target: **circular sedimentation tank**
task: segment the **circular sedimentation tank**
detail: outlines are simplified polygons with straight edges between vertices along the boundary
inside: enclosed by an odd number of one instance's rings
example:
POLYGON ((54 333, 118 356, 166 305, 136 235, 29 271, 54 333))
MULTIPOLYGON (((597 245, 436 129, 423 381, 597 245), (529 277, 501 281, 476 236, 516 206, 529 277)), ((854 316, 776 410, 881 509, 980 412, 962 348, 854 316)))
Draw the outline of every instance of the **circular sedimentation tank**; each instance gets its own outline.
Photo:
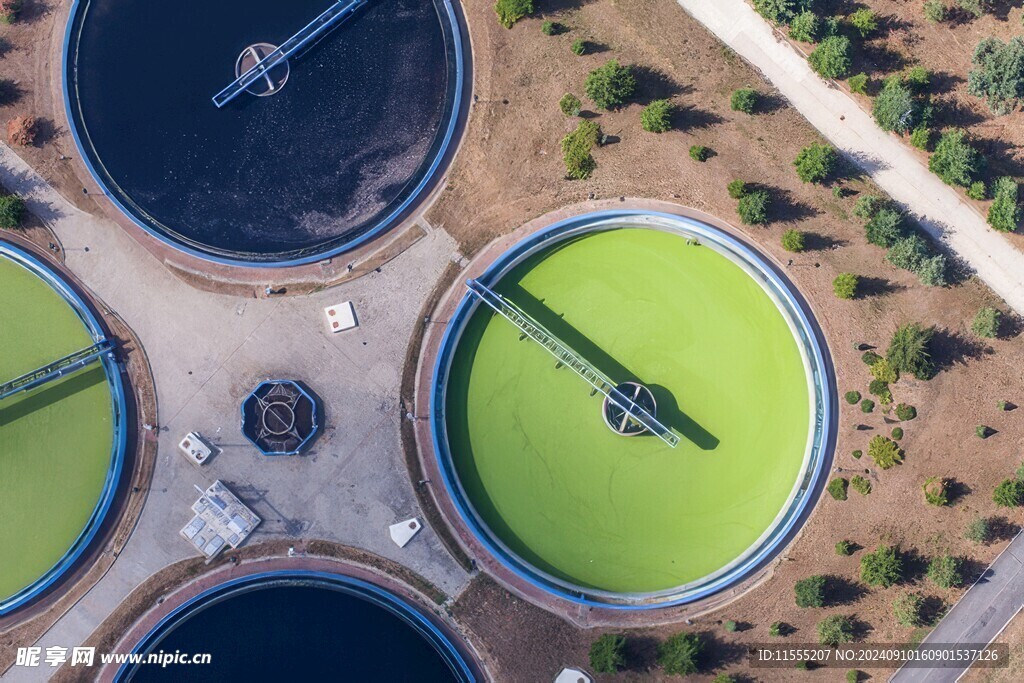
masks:
MULTIPOLYGON (((121 472, 125 446, 123 388, 116 364, 106 355, 83 370, 0 401, 0 549, 0 617, 35 599, 75 564, 95 537, 113 500, 121 472)), ((63 279, 32 255, 0 241, 0 307, 3 311, 3 323, 0 327, 0 382, 7 382, 88 346, 104 337, 104 331, 83 300, 63 279)))
POLYGON ((690 602, 734 584, 773 553, 800 521, 829 452, 832 393, 828 364, 812 321, 791 288, 755 250, 709 225, 670 215, 613 211, 574 218, 542 230, 508 250, 477 279, 521 309, 616 384, 632 382, 649 389, 651 412, 680 439, 675 449, 649 432, 628 437, 608 427, 606 402, 578 374, 510 322, 467 293, 447 328, 434 373, 432 416, 435 449, 446 486, 465 524, 502 563, 530 582, 572 600, 635 608, 690 602))
MULTIPOLYGON (((230 581, 206 591, 166 615, 132 650, 136 653, 210 653, 210 664, 188 667, 188 681, 260 680, 335 680, 341 671, 345 680, 415 681, 425 683, 475 683, 479 678, 475 665, 448 629, 407 600, 384 588, 353 577, 310 571, 278 571, 258 574, 230 581)), ((181 680, 183 666, 125 666, 117 672, 114 681, 155 682, 181 680)))
POLYGON ((81 155, 104 192, 131 220, 154 236, 201 257, 228 263, 291 265, 315 261, 359 246, 398 222, 430 188, 455 134, 464 84, 462 38, 452 0, 394 0, 362 4, 351 16, 270 72, 279 90, 263 98, 246 91, 220 109, 212 98, 236 78, 236 65, 252 44, 286 46, 288 39, 333 5, 333 0, 233 0, 164 4, 132 0, 76 0, 66 31, 64 77, 67 112, 81 155))

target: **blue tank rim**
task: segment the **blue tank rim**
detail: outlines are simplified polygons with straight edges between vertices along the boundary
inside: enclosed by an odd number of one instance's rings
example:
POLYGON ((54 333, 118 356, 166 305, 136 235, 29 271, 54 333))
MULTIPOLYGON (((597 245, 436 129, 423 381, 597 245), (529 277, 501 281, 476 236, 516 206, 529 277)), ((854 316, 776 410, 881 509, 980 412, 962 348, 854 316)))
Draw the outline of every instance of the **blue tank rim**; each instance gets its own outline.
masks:
MULTIPOLYGON (((444 660, 460 683, 476 683, 481 680, 477 674, 477 668, 444 631, 441 626, 422 609, 388 589, 365 580, 343 574, 316 570, 291 569, 260 572, 222 582, 205 590, 176 607, 158 621, 132 648, 131 654, 148 654, 172 631, 203 609, 239 594, 274 586, 297 585, 310 585, 338 591, 367 601, 392 613, 425 638, 444 660)), ((136 668, 126 662, 118 668, 114 676, 114 683, 129 682, 136 668)))
POLYGON ((787 308, 784 312, 797 326, 798 340, 810 365, 811 399, 815 414, 809 459, 798 488, 782 521, 776 520, 767 539, 759 539, 757 550, 719 576, 709 575, 714 580, 693 582, 683 589, 677 588, 649 593, 617 593, 580 587, 546 574, 508 549, 478 516, 461 487, 447 441, 444 404, 449 370, 461 334, 479 303, 464 293, 445 328, 431 375, 429 417, 433 454, 444 483, 445 494, 451 500, 460 521, 503 569, 528 586, 567 601, 585 606, 628 611, 648 610, 688 605, 726 590, 753 576, 792 542, 819 498, 834 454, 836 437, 837 392, 834 369, 826 340, 808 305, 794 285, 753 246, 714 225, 682 215, 643 209, 614 209, 590 212, 563 219, 519 240, 494 260, 477 279, 490 287, 519 262, 543 249, 585 233, 625 226, 606 226, 620 220, 630 227, 665 229, 671 225, 681 235, 711 241, 737 255, 758 272, 787 308))
MULTIPOLYGON (((118 365, 112 352, 103 355, 100 360, 104 368, 111 397, 113 440, 109 467, 99 499, 83 530, 60 559, 34 582, 12 595, 0 599, 0 617, 10 614, 39 598, 65 575, 81 559, 96 538, 116 497, 124 466, 128 435, 126 394, 118 365)), ((0 255, 14 261, 42 279, 72 308, 97 342, 106 337, 106 330, 88 304, 70 284, 50 266, 34 255, 8 242, 0 240, 0 255)))
POLYGON ((65 28, 61 59, 61 85, 65 116, 77 151, 91 178, 117 210, 135 226, 160 242, 185 254, 213 264, 264 269, 297 267, 329 260, 359 248, 384 234, 407 218, 414 205, 426 199, 439 174, 451 164, 456 132, 463 124, 469 102, 466 75, 470 67, 467 63, 464 44, 468 39, 461 12, 455 8, 455 0, 433 0, 436 8, 444 10, 444 15, 439 11, 440 22, 454 58, 450 73, 453 78, 453 97, 445 131, 439 147, 425 173, 408 197, 370 229, 339 245, 300 256, 277 258, 271 253, 267 259, 246 259, 204 248, 200 243, 177 238, 139 219, 136 215, 109 186, 89 156, 81 136, 72 103, 69 73, 72 39, 81 8, 87 9, 92 0, 72 0, 65 28))

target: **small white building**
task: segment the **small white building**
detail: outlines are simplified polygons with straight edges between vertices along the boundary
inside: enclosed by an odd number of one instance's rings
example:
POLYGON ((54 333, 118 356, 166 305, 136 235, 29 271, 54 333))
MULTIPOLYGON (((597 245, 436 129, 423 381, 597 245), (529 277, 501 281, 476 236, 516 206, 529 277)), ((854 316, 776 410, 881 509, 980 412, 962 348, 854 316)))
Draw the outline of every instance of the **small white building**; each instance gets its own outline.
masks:
POLYGON ((237 548, 242 544, 261 522, 262 520, 238 499, 221 481, 217 479, 205 492, 196 487, 201 496, 191 507, 194 517, 179 533, 198 550, 209 559, 216 557, 225 547, 237 548))

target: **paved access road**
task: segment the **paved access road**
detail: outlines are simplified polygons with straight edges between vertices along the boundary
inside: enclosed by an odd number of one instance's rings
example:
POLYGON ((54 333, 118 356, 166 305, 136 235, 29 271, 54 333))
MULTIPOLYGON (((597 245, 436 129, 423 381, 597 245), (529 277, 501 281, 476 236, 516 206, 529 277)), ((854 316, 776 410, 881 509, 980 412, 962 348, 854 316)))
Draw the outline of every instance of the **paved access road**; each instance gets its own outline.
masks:
POLYGON ((940 238, 976 272, 979 278, 1019 313, 1024 314, 1024 253, 1016 249, 1001 235, 989 227, 981 213, 933 175, 915 154, 895 136, 882 131, 851 97, 814 74, 801 54, 774 33, 772 28, 743 0, 678 0, 679 4, 727 45, 762 72, 807 120, 831 142, 864 169, 880 187, 909 210, 934 237, 940 238))

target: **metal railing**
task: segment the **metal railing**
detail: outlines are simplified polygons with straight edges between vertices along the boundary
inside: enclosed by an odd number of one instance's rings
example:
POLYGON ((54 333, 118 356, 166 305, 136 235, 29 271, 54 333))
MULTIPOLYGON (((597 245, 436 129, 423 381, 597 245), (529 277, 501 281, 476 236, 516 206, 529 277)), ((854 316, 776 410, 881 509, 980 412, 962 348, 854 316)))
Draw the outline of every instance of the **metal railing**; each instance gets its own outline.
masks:
POLYGON ((547 350, 560 364, 570 368, 610 401, 628 415, 629 419, 642 426, 674 449, 678 444, 679 438, 645 409, 617 389, 613 381, 515 304, 476 280, 471 279, 466 282, 469 291, 492 309, 521 330, 524 334, 547 350))
POLYGON ((47 383, 78 371, 98 359, 104 354, 113 350, 114 346, 112 340, 104 339, 96 343, 0 385, 0 401, 15 394, 33 389, 47 383))
POLYGON ((214 104, 221 109, 261 78, 266 77, 270 70, 282 64, 298 52, 311 44, 328 31, 349 17, 369 0, 339 0, 277 48, 267 55, 212 98, 214 104))

